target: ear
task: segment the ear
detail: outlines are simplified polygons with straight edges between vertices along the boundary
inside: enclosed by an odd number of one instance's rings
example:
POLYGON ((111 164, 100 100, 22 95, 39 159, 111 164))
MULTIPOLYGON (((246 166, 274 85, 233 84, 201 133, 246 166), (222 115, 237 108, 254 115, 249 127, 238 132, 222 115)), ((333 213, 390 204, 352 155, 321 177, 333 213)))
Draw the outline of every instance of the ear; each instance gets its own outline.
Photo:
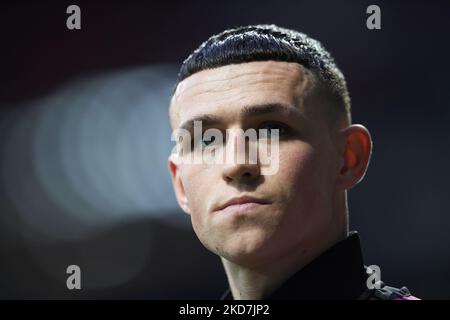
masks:
POLYGON ((369 131, 363 125, 352 125, 340 131, 340 133, 344 141, 343 147, 341 151, 341 155, 343 160, 343 165, 341 166, 339 175, 338 182, 343 189, 350 189, 362 180, 366 172, 370 160, 372 149, 372 140, 369 131))
POLYGON ((173 154, 171 154, 168 159, 168 165, 176 197, 179 205, 186 214, 190 215, 191 213, 188 201, 185 193, 184 188, 180 174, 180 168, 173 156, 173 154))

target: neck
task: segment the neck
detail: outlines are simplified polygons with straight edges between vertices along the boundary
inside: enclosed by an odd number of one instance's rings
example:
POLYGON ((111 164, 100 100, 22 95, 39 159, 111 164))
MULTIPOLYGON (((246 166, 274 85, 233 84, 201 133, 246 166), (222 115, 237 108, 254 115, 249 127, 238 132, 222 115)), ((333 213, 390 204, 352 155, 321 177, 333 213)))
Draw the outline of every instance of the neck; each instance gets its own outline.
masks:
POLYGON ((290 277, 312 261, 329 248, 338 242, 348 236, 346 194, 344 194, 339 205, 335 207, 333 225, 339 227, 327 233, 328 237, 321 237, 320 241, 316 239, 307 243, 314 243, 314 248, 310 247, 306 248, 303 242, 297 247, 286 254, 262 265, 254 266, 250 267, 241 265, 221 257, 228 280, 231 292, 235 300, 258 300, 263 299, 268 296, 279 287, 290 277))

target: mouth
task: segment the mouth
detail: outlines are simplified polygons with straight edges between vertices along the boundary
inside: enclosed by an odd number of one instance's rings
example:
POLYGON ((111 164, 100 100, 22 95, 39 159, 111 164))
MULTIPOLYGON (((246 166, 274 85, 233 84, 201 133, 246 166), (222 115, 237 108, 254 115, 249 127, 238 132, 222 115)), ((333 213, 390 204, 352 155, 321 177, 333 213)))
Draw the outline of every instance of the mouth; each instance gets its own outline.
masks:
POLYGON ((239 197, 233 198, 227 201, 223 204, 218 207, 215 211, 218 213, 225 213, 229 214, 236 213, 247 213, 258 209, 271 203, 266 200, 248 196, 239 197))

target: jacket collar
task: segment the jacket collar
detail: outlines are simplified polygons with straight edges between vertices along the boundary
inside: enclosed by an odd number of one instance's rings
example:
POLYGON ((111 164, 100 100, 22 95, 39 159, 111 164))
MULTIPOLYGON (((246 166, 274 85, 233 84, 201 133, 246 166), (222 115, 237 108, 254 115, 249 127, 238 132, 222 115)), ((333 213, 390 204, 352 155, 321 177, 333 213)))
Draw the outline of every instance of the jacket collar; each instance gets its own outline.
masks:
MULTIPOLYGON (((357 232, 351 232, 347 238, 337 243, 292 276, 270 295, 265 299, 272 300, 289 300, 308 299, 312 300, 323 299, 357 299, 367 289, 366 284, 367 276, 363 262, 359 236, 357 232)), ((233 298, 229 287, 220 298, 223 300, 232 300, 233 298)))

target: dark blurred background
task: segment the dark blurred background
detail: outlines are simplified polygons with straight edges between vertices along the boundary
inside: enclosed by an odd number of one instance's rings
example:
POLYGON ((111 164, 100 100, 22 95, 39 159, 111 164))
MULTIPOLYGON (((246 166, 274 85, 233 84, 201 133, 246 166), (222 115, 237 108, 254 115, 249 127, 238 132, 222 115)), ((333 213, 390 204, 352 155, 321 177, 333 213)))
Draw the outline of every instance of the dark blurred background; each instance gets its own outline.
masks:
POLYGON ((8 1, 0 3, 0 298, 122 298, 183 299, 218 298, 227 285, 219 259, 202 247, 191 229, 189 219, 175 204, 166 163, 172 146, 167 115, 167 105, 178 67, 191 51, 211 35, 235 26, 259 23, 272 23, 302 31, 321 41, 333 55, 346 76, 352 100, 354 122, 368 126, 374 141, 373 157, 366 177, 349 195, 351 229, 360 231, 366 264, 380 264, 382 280, 393 286, 406 285, 415 295, 427 299, 445 299, 450 297, 450 227, 449 72, 450 2, 440 1, 275 1, 159 1, 73 1, 8 1), (72 264, 80 265, 82 272, 82 290, 67 290, 66 285, 66 267, 72 264), (381 7, 381 30, 368 30, 366 8, 373 3, 381 7), (71 3, 81 7, 81 30, 68 30, 66 9, 71 3))

